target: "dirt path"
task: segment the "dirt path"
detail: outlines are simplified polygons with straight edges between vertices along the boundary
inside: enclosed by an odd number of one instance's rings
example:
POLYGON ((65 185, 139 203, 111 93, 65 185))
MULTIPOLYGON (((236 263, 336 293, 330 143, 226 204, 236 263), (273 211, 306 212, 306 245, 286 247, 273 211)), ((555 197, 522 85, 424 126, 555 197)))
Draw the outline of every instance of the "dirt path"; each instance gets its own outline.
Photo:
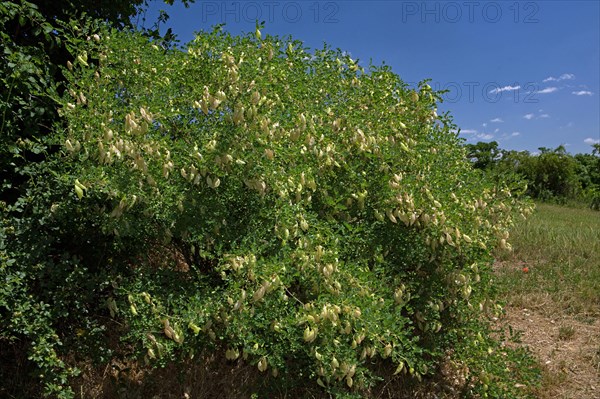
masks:
POLYGON ((593 323, 588 323, 577 320, 573 317, 558 313, 549 315, 542 309, 533 309, 509 307, 506 310, 506 322, 516 330, 522 332, 521 340, 523 345, 528 346, 543 367, 543 387, 540 393, 540 399, 600 399, 600 320, 595 319, 593 323))

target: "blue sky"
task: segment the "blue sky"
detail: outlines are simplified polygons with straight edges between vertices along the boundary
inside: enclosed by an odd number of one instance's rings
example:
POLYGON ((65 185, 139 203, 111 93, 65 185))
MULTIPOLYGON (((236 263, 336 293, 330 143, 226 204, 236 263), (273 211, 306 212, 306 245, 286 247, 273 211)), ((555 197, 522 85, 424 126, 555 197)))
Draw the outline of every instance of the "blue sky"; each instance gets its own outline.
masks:
POLYGON ((430 85, 435 89, 449 89, 439 111, 449 110, 467 142, 497 140, 503 149, 536 151, 540 146, 553 148, 564 144, 570 153, 590 152, 592 143, 600 143, 600 1, 403 1, 319 1, 309 0, 221 1, 197 0, 187 9, 180 4, 168 6, 160 1, 152 1, 146 16, 146 26, 152 25, 160 8, 166 10, 171 17, 161 30, 171 27, 183 43, 192 39, 194 31, 209 30, 216 24, 225 23, 225 29, 234 34, 254 31, 256 19, 267 23, 263 33, 282 36, 291 35, 313 49, 322 47, 324 42, 348 52, 365 66, 372 60, 375 64, 387 63, 405 82, 414 84, 423 79, 432 79, 430 85))

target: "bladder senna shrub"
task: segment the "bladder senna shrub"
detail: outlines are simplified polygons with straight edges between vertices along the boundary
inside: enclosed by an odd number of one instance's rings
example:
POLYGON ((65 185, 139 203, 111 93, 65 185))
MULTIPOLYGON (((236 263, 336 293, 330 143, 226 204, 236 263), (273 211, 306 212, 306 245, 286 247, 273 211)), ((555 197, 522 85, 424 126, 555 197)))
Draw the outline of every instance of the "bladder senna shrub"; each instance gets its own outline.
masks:
POLYGON ((112 316, 127 320, 129 341, 141 343, 148 362, 166 362, 176 354, 190 356, 204 348, 221 348, 227 360, 249 362, 263 372, 271 367, 275 375, 311 379, 326 389, 358 392, 376 381, 374 362, 419 377, 433 369, 437 358, 460 337, 463 324, 488 307, 490 251, 498 245, 508 248, 507 233, 514 214, 526 213, 528 205, 515 198, 508 187, 487 181, 470 168, 450 116, 435 113, 440 96, 425 81, 410 89, 389 67, 370 66, 367 70, 343 53, 326 48, 310 52, 295 41, 259 34, 235 38, 218 30, 198 34, 185 51, 163 50, 137 34, 110 32, 100 42, 84 43, 79 53, 89 57, 73 66, 61 108, 66 122, 64 156, 73 159, 72 172, 79 201, 98 214, 102 231, 119 239, 134 238, 138 249, 130 273, 111 277, 116 281, 111 298, 129 305, 131 312, 111 312, 112 316), (167 257, 158 269, 147 247, 161 246, 180 255, 178 259, 167 257), (68 92, 81 93, 75 105, 68 92))

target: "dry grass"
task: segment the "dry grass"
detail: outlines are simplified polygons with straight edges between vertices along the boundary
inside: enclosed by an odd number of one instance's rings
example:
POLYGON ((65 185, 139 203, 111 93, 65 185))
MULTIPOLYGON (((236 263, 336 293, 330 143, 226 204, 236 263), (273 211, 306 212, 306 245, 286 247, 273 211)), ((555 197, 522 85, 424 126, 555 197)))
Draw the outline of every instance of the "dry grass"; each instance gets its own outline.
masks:
POLYGON ((507 305, 506 320, 514 329, 522 332, 522 344, 528 346, 536 356, 544 370, 540 399, 600 399, 600 213, 584 209, 575 209, 539 204, 537 213, 529 220, 516 226, 511 236, 515 250, 512 254, 501 254, 495 268, 507 305))

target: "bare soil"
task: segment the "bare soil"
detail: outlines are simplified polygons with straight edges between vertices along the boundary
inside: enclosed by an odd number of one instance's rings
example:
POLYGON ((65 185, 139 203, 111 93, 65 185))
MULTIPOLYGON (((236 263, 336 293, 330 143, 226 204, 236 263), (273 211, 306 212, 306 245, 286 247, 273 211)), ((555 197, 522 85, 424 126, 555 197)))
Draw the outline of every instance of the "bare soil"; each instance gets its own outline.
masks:
POLYGON ((544 375, 543 386, 540 392, 540 399, 600 399, 600 321, 596 319, 591 323, 576 320, 575 317, 562 314, 547 315, 547 311, 532 309, 511 307, 506 310, 506 320, 514 329, 522 332, 521 340, 523 345, 527 346, 538 359, 543 368, 544 375))

